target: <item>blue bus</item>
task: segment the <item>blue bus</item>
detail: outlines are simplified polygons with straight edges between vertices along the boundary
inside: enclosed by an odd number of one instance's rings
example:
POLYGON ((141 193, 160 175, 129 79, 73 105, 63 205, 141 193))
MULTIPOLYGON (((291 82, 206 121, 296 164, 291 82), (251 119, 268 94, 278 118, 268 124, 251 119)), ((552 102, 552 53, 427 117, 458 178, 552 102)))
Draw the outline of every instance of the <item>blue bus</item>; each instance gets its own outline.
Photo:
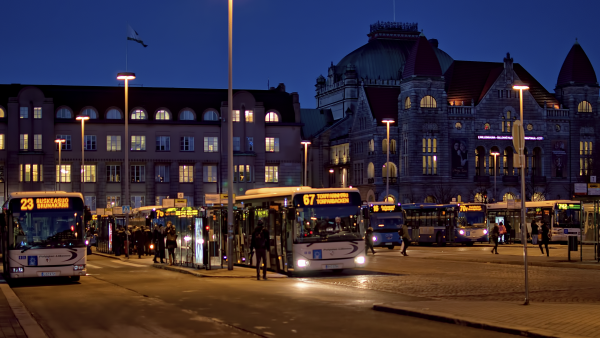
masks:
POLYGON ((405 215, 405 219, 413 242, 417 242, 421 244, 436 243, 439 245, 444 245, 448 243, 461 243, 467 245, 472 245, 477 242, 488 242, 488 230, 486 214, 486 208, 485 204, 475 203, 437 204, 427 203, 412 203, 402 205, 405 215))
POLYGON ((402 208, 400 204, 396 204, 383 202, 371 202, 369 205, 369 217, 370 225, 373 229, 373 241, 374 247, 386 247, 389 249, 393 249, 395 245, 400 246, 402 241, 397 231, 404 225, 404 216, 402 208))

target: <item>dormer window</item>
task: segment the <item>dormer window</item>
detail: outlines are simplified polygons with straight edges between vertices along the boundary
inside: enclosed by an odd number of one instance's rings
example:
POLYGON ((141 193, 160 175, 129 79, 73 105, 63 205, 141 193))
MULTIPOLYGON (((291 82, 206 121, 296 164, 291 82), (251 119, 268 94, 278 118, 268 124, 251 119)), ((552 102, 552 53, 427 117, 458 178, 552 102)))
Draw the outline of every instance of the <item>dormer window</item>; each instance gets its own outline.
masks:
POLYGON ((405 107, 403 108, 407 110, 411 108, 411 102, 410 97, 406 97, 404 104, 405 107))
POLYGON ((437 103, 434 97, 430 96, 431 95, 426 95, 421 99, 421 103, 420 104, 421 108, 435 108, 437 107, 437 103))
POLYGON ((592 112, 592 108, 591 104, 587 101, 581 101, 578 106, 578 112, 583 113, 590 113, 592 112))
POLYGON ((279 115, 275 112, 269 112, 265 117, 265 122, 270 123, 276 123, 280 121, 279 115))

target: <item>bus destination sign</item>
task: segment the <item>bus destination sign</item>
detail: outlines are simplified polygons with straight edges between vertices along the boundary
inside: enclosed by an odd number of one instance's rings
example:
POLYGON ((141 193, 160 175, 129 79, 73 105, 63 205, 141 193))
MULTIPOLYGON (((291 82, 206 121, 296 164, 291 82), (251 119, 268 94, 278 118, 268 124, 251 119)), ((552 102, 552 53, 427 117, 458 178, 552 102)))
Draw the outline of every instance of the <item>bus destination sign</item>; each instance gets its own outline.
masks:
POLYGON ((460 212, 474 212, 483 211, 483 207, 480 205, 461 205, 460 208, 460 212))
POLYGON ((350 198, 349 193, 320 193, 318 194, 307 194, 303 195, 303 202, 305 206, 321 205, 344 204, 350 204, 350 198))
POLYGON ((22 211, 33 210, 63 209, 69 209, 70 207, 69 198, 22 198, 20 201, 22 211))
POLYGON ((558 209, 561 210, 567 210, 571 209, 574 210, 579 210, 581 209, 581 205, 579 204, 571 204, 562 203, 558 204, 558 209))
POLYGON ((396 209, 396 205, 373 205, 372 208, 372 212, 375 213, 390 212, 399 211, 401 211, 396 209))

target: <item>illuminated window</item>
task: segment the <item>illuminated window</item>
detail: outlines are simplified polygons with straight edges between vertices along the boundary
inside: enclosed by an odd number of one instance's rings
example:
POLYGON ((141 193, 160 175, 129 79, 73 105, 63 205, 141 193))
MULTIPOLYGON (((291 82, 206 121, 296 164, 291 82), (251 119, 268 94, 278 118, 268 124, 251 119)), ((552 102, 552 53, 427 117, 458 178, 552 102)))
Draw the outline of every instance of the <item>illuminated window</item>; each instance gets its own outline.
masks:
POLYGON ((121 113, 119 110, 115 109, 112 109, 108 111, 106 115, 106 119, 121 119, 121 113))
POLYGON ((24 167, 25 168, 24 173, 24 180, 25 182, 29 182, 31 179, 31 165, 29 164, 25 164, 24 167))
POLYGON ((89 183, 97 182, 96 181, 96 165, 84 165, 84 168, 82 178, 82 182, 89 183))
POLYGON ((557 124, 555 126, 555 130, 556 132, 560 132, 561 130, 561 125, 557 124))
POLYGON ((502 117, 502 132, 512 133, 511 132, 511 111, 507 111, 505 116, 502 117))
POLYGON ((34 139, 33 137, 34 143, 34 150, 42 150, 42 134, 34 134, 34 139))
POLYGON ((71 165, 61 165, 60 168, 57 164, 56 167, 56 182, 67 183, 71 182, 71 165))
POLYGON ((145 196, 131 196, 130 198, 130 202, 131 208, 139 208, 145 205, 145 196))
POLYGON ((131 119, 134 120, 145 120, 147 119, 147 115, 145 111, 141 109, 135 109, 131 114, 131 119))
POLYGON ((590 103, 586 101, 581 101, 578 105, 578 112, 591 113, 592 111, 592 107, 590 103))
POLYGON ((279 152, 279 138, 266 137, 266 152, 279 152))
POLYGON ((585 176, 592 175, 593 170, 592 167, 592 153, 593 145, 592 141, 580 141, 580 168, 579 172, 580 176, 585 176))
POLYGON ((28 107, 20 107, 20 117, 21 119, 25 119, 28 118, 28 107))
POLYGON ((42 108, 40 107, 34 107, 34 119, 41 119, 42 117, 42 108))
POLYGON ((5 146, 5 134, 0 134, 0 150, 4 150, 6 149, 5 146))
POLYGON ((192 136, 184 136, 182 137, 181 138, 180 147, 180 151, 194 151, 194 137, 192 136))
POLYGON ((72 114, 70 110, 66 108, 62 108, 58 110, 57 113, 56 117, 62 119, 67 119, 72 118, 72 114))
POLYGON ((113 182, 111 183, 121 182, 121 180, 120 165, 108 165, 106 166, 107 170, 107 182, 113 182))
POLYGON ((369 142, 368 146, 369 150, 369 152, 374 152, 375 150, 375 143, 373 139, 372 138, 369 142))
POLYGON ((240 111, 238 110, 234 110, 232 111, 233 115, 232 117, 233 121, 234 122, 240 122, 240 111))
POLYGON ((97 139, 96 135, 85 135, 84 140, 84 146, 86 151, 93 151, 97 150, 97 139))
POLYGON ((397 168, 395 164, 391 162, 388 162, 386 166, 386 164, 383 165, 382 170, 382 177, 386 178, 387 176, 388 178, 388 165, 389 167, 389 177, 397 177, 397 168))
POLYGON ((94 109, 90 108, 87 108, 82 111, 81 115, 86 116, 87 116, 91 119, 97 119, 98 117, 97 113, 94 109))
POLYGON ((265 182, 268 183, 277 183, 278 181, 278 166, 265 166, 265 182))
POLYGON ((158 110, 155 116, 156 121, 157 120, 171 120, 171 115, 168 111, 164 110, 158 110))
POLYGON ((130 168, 130 181, 133 183, 141 183, 145 182, 145 166, 143 165, 131 165, 130 168))
POLYGON ((251 110, 246 110, 245 113, 245 122, 249 123, 253 123, 254 122, 254 118, 253 111, 251 110))
POLYGON ((4 118, 6 117, 4 109, 0 108, 0 118, 4 118))
POLYGON ((277 113, 273 112, 269 112, 265 117, 265 122, 271 123, 275 123, 280 121, 279 115, 277 113))
POLYGON ((121 206, 120 201, 120 196, 107 196, 107 206, 113 207, 117 207, 121 206))
POLYGON ((368 178, 370 179, 375 177, 374 165, 371 161, 368 165, 368 171, 367 169, 368 174, 368 178))
POLYGON ((404 109, 410 109, 411 107, 411 102, 410 97, 406 97, 405 101, 404 102, 404 109))
POLYGON ((146 140, 145 136, 141 135, 132 135, 131 138, 131 151, 145 151, 146 149, 146 140))
POLYGON ((119 135, 108 135, 107 138, 107 151, 121 151, 121 136, 119 135))
POLYGON ((437 103, 434 97, 427 95, 422 98, 420 104, 421 108, 435 108, 437 107, 437 103))
POLYGON ((215 165, 204 165, 203 168, 203 182, 210 183, 218 182, 217 181, 217 166, 215 165))
POLYGON ((20 150, 28 150, 28 134, 20 134, 20 150))
POLYGON ((455 127, 457 130, 461 130, 462 128, 462 124, 461 122, 457 122, 455 123, 455 127))
POLYGON ((250 165, 235 165, 234 168, 234 182, 251 182, 251 178, 250 165))
POLYGON ((194 166, 192 165, 179 165, 179 182, 182 183, 192 183, 194 179, 194 166))
POLYGON ((422 139, 422 148, 423 156, 422 154, 423 170, 423 175, 437 175, 437 139, 430 137, 426 137, 422 139))
POLYGON ((195 115, 192 111, 188 110, 185 110, 180 113, 179 120, 195 120, 195 115))
MULTIPOLYGON (((210 110, 204 113, 204 120, 207 121, 218 121, 219 119, 218 113, 217 112, 213 110, 210 110)), ((239 115, 239 110, 238 113, 239 115)))
POLYGON ((170 182, 170 165, 156 165, 155 168, 155 182, 163 183, 170 182))
MULTIPOLYGON (((62 148, 61 150, 71 150, 71 135, 56 135, 56 139, 64 139, 65 141, 65 142, 61 144, 62 148)), ((58 144, 56 144, 56 148, 58 151, 58 144)))
POLYGON ((204 137, 204 152, 218 152, 218 137, 204 137))

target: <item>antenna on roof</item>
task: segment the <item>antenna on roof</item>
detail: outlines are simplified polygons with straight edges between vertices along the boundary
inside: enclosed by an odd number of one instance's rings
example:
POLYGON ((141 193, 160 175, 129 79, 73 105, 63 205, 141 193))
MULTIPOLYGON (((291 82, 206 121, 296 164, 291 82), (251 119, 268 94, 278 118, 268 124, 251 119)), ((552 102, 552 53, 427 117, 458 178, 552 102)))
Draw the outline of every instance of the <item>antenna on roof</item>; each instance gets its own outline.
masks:
POLYGON ((393 0, 393 21, 396 22, 395 4, 395 0, 393 0))

